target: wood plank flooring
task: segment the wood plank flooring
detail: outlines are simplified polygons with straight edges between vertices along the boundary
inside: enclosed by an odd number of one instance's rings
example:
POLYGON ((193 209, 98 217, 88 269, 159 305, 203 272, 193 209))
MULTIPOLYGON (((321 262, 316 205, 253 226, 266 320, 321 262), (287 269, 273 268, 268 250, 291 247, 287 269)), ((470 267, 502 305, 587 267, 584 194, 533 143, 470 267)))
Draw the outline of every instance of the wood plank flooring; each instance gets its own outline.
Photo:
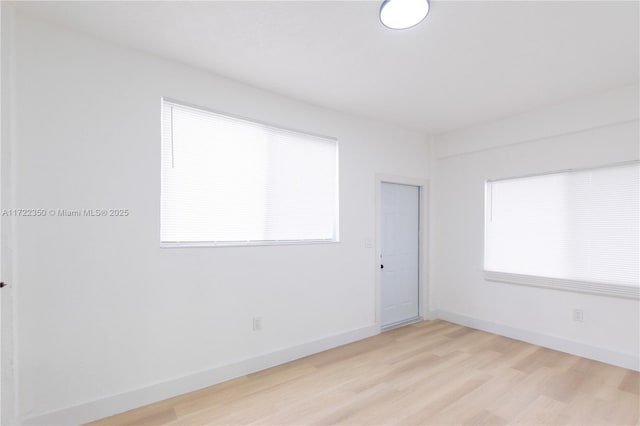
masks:
POLYGON ((438 320, 422 322, 395 329, 373 337, 210 387, 91 423, 97 425, 467 425, 638 425, 640 413, 640 373, 438 320))

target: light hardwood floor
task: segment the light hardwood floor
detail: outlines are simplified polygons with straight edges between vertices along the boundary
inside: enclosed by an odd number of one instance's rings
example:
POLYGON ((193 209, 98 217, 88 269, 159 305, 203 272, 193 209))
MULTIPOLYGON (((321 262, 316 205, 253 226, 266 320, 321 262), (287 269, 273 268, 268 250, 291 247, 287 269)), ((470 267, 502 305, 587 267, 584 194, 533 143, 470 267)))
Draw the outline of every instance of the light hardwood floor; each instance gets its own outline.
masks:
POLYGON ((564 424, 587 425, 638 425, 640 405, 640 373, 437 320, 422 322, 389 331, 383 334, 220 384, 101 420, 91 425, 414 425, 492 425, 515 424, 539 425, 564 424))

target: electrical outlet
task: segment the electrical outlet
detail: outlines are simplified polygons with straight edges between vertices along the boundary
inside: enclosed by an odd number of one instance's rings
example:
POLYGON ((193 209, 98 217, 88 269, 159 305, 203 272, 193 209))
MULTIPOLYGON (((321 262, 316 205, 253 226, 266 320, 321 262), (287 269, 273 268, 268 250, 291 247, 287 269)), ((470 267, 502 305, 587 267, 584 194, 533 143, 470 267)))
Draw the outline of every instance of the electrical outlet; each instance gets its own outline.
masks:
POLYGON ((573 312, 573 320, 577 322, 584 322, 584 314, 583 310, 579 309, 574 309, 573 312))
POLYGON ((253 329, 254 331, 258 331, 262 330, 262 318, 260 317, 254 317, 253 320, 253 329))

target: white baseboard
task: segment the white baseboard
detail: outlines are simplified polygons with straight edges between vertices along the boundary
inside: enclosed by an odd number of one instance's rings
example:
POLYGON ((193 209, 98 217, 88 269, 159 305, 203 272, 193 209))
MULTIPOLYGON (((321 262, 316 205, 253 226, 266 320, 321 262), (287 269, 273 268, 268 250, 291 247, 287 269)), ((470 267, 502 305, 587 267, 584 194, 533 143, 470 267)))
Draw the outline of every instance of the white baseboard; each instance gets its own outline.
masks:
MULTIPOLYGON (((316 353, 375 335, 379 333, 379 328, 374 325, 369 326, 247 359, 234 363, 119 394, 56 411, 24 419, 20 424, 29 425, 75 425, 95 420, 206 387, 241 376, 278 365, 316 353)), ((638 371, 640 371, 640 358, 635 355, 617 352, 553 336, 516 328, 506 325, 483 320, 447 311, 438 310, 428 312, 425 316, 426 320, 436 318, 560 351, 638 371)))
POLYGON ((250 358, 234 363, 145 387, 56 411, 23 419, 21 424, 28 425, 75 425, 96 420, 162 400, 207 387, 228 380, 281 364, 329 349, 366 338, 378 334, 380 330, 373 325, 295 346, 250 358))
POLYGON ((427 310, 423 315, 423 319, 426 321, 434 320, 438 319, 438 315, 439 311, 437 310, 427 310))
POLYGON ((640 359, 637 355, 618 352, 554 336, 516 328, 503 324, 483 320, 443 310, 439 310, 437 314, 437 318, 447 321, 469 327, 508 337, 559 351, 610 364, 633 370, 640 371, 640 359))

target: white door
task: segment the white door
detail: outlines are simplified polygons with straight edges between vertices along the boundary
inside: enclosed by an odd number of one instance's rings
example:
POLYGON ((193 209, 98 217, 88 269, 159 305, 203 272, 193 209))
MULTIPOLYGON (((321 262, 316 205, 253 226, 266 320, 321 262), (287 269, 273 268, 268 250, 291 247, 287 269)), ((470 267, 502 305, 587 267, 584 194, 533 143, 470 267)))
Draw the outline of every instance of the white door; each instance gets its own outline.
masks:
POLYGON ((382 183, 381 190, 381 251, 380 255, 381 281, 380 295, 381 301, 381 326, 385 327, 419 318, 419 243, 420 189, 416 186, 387 183, 382 183))

